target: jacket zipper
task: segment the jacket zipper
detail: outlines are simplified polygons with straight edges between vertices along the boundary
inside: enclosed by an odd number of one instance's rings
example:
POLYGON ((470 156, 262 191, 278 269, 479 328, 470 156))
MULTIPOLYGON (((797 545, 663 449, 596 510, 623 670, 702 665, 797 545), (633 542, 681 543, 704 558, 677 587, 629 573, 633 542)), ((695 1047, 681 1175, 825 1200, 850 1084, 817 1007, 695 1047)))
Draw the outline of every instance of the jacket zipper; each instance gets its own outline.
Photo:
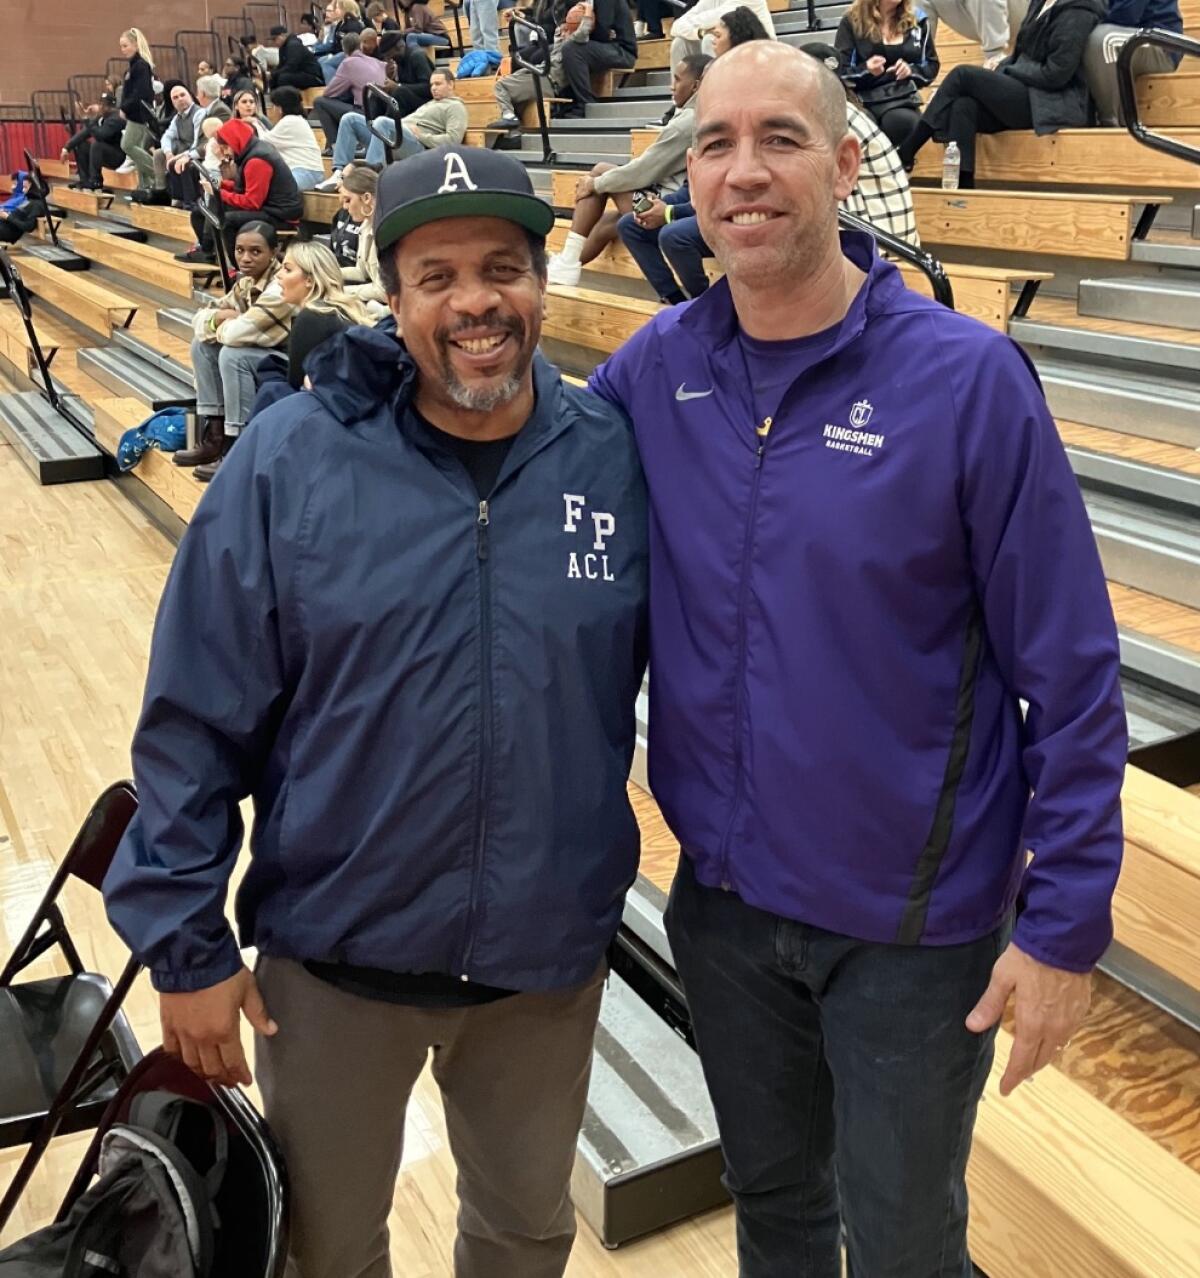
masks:
POLYGON ((476 550, 480 576, 480 639, 481 661, 480 696, 480 750, 477 829, 462 964, 461 981, 469 982, 468 970, 473 950, 477 902, 487 835, 487 805, 490 782, 490 761, 493 729, 492 716, 492 673, 491 606, 489 542, 490 513, 488 500, 479 500, 475 528, 476 550))
POLYGON ((731 810, 719 856, 720 874, 720 885, 723 890, 730 890, 729 851, 734 826, 743 796, 743 719, 745 697, 746 621, 746 604, 749 587, 749 575, 751 548, 759 496, 762 467, 773 418, 768 415, 756 429, 759 442, 756 451, 752 490, 745 530, 738 604, 738 627, 734 722, 734 752, 735 786, 731 810))

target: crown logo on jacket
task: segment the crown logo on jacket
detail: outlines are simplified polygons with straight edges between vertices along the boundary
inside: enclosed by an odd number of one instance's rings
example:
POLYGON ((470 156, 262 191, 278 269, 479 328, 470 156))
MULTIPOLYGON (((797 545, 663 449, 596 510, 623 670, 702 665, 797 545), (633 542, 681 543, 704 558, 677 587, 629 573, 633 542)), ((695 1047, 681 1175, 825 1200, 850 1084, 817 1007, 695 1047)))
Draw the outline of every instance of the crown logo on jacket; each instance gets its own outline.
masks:
POLYGON ((864 429, 870 421, 874 409, 868 400, 863 399, 853 405, 849 415, 850 424, 857 429, 864 429))

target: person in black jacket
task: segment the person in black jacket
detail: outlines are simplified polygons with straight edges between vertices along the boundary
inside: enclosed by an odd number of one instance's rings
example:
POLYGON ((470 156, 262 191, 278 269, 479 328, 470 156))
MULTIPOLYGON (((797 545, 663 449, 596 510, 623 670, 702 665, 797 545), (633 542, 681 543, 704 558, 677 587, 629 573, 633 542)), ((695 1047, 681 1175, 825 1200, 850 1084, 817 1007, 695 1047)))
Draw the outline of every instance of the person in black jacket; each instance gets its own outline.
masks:
POLYGON ((574 106, 564 114, 567 119, 584 117, 586 105, 598 101, 591 85, 592 72, 632 68, 637 58, 637 41, 629 8, 625 0, 589 0, 584 6, 586 13, 592 20, 592 30, 586 42, 567 42, 563 50, 563 71, 574 100, 574 106))
POLYGON ((115 99, 109 94, 103 94, 96 108, 89 108, 88 117, 79 130, 68 140, 63 149, 62 159, 74 154, 77 168, 77 180, 68 184, 71 188, 98 190, 101 186, 101 169, 105 167, 116 169, 123 161, 121 140, 125 125, 117 109, 115 99))
POLYGON ((993 70, 960 64, 949 73, 910 136, 897 149, 906 169, 912 168, 916 154, 929 139, 958 142, 960 150, 960 187, 970 190, 975 184, 975 135, 1030 128, 1040 135, 1089 124, 1089 95, 1083 74, 1082 61, 1088 37, 1105 15, 1106 0, 1034 0, 1017 34, 1014 53, 993 70))
POLYGON ((129 59, 129 68, 124 76, 119 106, 126 123, 121 139, 121 149, 135 167, 140 187, 148 190, 154 186, 154 168, 150 148, 153 126, 157 123, 153 107, 155 96, 153 77, 153 61, 147 38, 138 28, 131 28, 120 35, 119 44, 122 55, 129 59))
MULTIPOLYGON (((391 78, 384 85, 399 107, 396 118, 402 118, 432 99, 430 82, 433 66, 423 49, 408 47, 402 43, 394 48, 394 56, 389 63, 391 78)), ((373 100, 364 100, 364 113, 369 121, 379 112, 373 100)))
POLYGON ((919 90, 936 80, 940 67, 927 17, 914 11, 913 0, 855 0, 838 27, 834 43, 841 61, 840 74, 844 83, 851 88, 893 144, 903 141, 917 124, 922 107, 919 90))
POLYGON ((275 25, 270 31, 271 41, 279 51, 279 62, 271 77, 270 84, 271 89, 288 86, 303 90, 309 88, 323 88, 325 80, 318 60, 296 35, 290 33, 285 25, 275 25))

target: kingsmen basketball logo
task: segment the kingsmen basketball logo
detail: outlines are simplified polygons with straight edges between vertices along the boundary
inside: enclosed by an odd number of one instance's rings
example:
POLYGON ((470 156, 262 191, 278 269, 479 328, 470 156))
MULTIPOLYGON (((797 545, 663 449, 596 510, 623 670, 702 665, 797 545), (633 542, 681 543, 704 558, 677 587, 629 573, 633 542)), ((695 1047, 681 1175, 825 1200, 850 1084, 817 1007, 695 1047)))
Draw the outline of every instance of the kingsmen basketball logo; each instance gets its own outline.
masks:
POLYGON ((607 511, 587 511, 587 498, 583 495, 564 493, 565 519, 562 532, 569 534, 591 536, 590 548, 569 551, 566 574, 569 578, 615 582, 615 577, 610 570, 607 544, 616 531, 616 518, 607 511))

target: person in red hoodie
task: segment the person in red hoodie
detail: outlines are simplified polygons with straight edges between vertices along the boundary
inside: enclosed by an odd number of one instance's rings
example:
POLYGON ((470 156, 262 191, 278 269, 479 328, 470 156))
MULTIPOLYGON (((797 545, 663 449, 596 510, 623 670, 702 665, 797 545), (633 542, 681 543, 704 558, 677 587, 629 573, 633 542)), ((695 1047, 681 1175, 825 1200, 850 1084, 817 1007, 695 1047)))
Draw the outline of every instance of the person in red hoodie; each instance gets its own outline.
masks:
MULTIPOLYGON (((201 188, 211 204, 215 198, 223 214, 223 230, 229 261, 233 260, 233 245, 240 227, 251 221, 265 220, 280 229, 295 228, 302 214, 302 199, 291 172, 276 150, 257 136, 252 126, 242 120, 232 119, 223 124, 216 135, 223 177, 219 190, 215 191, 210 182, 201 178, 201 188)), ((198 209, 190 217, 198 241, 188 252, 178 255, 180 260, 192 262, 211 262, 215 260, 211 227, 198 209)))

